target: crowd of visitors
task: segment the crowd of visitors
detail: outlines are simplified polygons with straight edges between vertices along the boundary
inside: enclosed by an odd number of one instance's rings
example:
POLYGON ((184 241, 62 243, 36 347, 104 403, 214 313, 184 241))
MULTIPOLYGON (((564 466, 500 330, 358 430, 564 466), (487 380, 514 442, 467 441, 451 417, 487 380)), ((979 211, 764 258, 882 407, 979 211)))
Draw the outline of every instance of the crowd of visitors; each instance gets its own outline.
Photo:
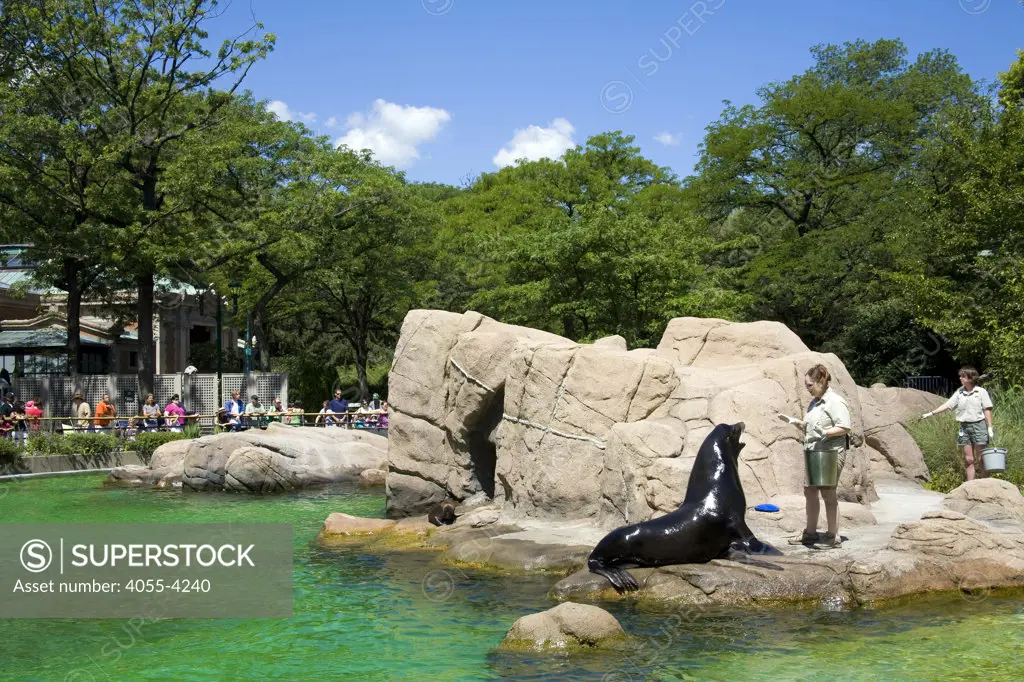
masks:
POLYGON ((343 398, 341 390, 336 389, 333 399, 324 401, 321 409, 314 420, 314 425, 321 427, 372 428, 388 429, 388 406, 386 401, 381 401, 379 393, 374 393, 372 399, 365 404, 361 403, 351 404, 343 398))
MULTIPOLYGON (((324 401, 320 412, 307 414, 299 402, 293 401, 286 407, 280 397, 275 397, 269 404, 264 404, 258 395, 251 395, 248 403, 243 402, 239 391, 233 391, 230 397, 214 416, 214 430, 238 431, 250 428, 266 428, 269 423, 275 421, 294 426, 311 425, 318 427, 334 427, 364 429, 388 429, 388 403, 375 392, 367 402, 350 402, 343 398, 341 390, 335 390, 333 399, 324 401)), ((179 432, 188 424, 196 422, 201 416, 184 408, 179 394, 174 394, 165 406, 158 404, 153 394, 147 394, 136 415, 121 417, 109 394, 103 394, 94 411, 81 392, 75 392, 72 397, 70 414, 63 419, 55 420, 58 429, 67 432, 108 433, 133 439, 141 432, 161 430, 179 432)), ((10 438, 23 445, 27 443, 29 432, 39 431, 43 415, 42 402, 36 399, 25 402, 15 400, 15 394, 8 390, 0 403, 0 437, 10 438)))
POLYGON ((40 402, 33 400, 25 402, 18 400, 13 392, 7 390, 0 405, 0 438, 10 438, 23 446, 27 444, 28 432, 39 430, 40 418, 43 414, 40 402))

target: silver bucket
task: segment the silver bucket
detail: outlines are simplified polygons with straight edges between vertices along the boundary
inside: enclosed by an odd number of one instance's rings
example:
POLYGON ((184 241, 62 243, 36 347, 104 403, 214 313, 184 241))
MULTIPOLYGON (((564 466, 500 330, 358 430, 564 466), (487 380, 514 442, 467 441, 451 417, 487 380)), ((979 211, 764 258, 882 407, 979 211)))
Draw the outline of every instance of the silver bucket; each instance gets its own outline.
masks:
POLYGON ((805 463, 810 487, 834 487, 838 485, 839 471, 839 450, 831 449, 832 450, 816 451, 805 450, 805 463))
POLYGON ((1007 449, 1001 448, 990 447, 982 450, 982 454, 985 472, 997 473, 1005 471, 1006 467, 1006 459, 1007 449))

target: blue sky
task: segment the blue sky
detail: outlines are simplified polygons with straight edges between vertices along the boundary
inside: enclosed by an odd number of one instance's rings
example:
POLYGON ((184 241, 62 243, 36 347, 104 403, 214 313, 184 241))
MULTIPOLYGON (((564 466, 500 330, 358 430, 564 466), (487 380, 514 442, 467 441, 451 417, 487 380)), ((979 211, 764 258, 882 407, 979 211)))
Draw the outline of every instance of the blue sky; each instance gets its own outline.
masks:
POLYGON ((1015 59, 1016 48, 1024 48, 1024 7, 1016 0, 715 0, 672 2, 489 0, 235 0, 209 28, 217 39, 248 24, 253 15, 278 37, 275 52, 254 67, 244 84, 259 98, 269 100, 280 115, 305 120, 312 129, 355 146, 370 146, 382 161, 401 167, 411 180, 453 183, 490 171, 520 155, 550 155, 601 131, 620 130, 635 136, 645 155, 683 176, 692 172, 705 126, 720 115, 725 98, 739 104, 754 102, 756 88, 770 81, 787 79, 811 66, 811 45, 884 38, 902 38, 912 56, 935 47, 951 51, 971 76, 991 81, 1015 59))

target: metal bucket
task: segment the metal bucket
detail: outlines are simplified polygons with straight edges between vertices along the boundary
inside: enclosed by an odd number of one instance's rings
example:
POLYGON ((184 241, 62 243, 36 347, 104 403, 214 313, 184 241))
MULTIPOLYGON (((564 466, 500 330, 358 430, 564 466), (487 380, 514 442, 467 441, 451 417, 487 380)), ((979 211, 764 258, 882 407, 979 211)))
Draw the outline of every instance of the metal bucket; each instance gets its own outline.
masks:
POLYGON ((1001 472, 1005 471, 1006 465, 1006 459, 1007 449, 991 447, 982 450, 984 468, 986 473, 993 472, 1001 472))
POLYGON ((837 487, 839 475, 839 450, 833 450, 815 451, 805 450, 805 463, 810 487, 837 487))

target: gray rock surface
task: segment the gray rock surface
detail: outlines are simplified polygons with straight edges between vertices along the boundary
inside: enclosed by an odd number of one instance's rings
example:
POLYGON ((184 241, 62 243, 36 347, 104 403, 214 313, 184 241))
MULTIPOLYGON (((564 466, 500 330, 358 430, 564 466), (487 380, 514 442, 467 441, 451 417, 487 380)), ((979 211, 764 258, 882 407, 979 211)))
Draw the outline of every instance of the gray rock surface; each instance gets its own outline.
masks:
POLYGON ((1007 519, 1024 521, 1024 497, 1016 486, 1006 481, 990 478, 985 478, 966 482, 951 492, 945 501, 945 508, 964 514, 969 517, 982 520, 1000 520, 1007 519))
POLYGON ((802 415, 810 399, 801 377, 814 363, 826 364, 833 376, 833 387, 847 399, 853 420, 853 443, 840 482, 840 499, 861 505, 877 499, 876 477, 926 478, 922 455, 900 420, 935 406, 937 398, 911 389, 859 388, 835 355, 811 352, 786 326, 774 322, 734 323, 716 319, 680 318, 671 321, 657 349, 628 350, 617 336, 582 345, 545 332, 500 323, 475 313, 414 310, 405 318, 390 376, 391 417, 388 449, 387 514, 393 518, 421 514, 447 496, 459 502, 485 495, 504 523, 587 520, 607 529, 665 514, 680 504, 697 449, 716 423, 746 423, 740 475, 750 506, 803 494, 802 431, 778 420, 776 414, 802 415))
POLYGON ((384 486, 386 481, 386 471, 381 469, 366 469, 360 473, 359 484, 362 487, 369 487, 384 486))
POLYGON ((190 490, 222 490, 259 493, 277 492, 343 481, 356 481, 365 469, 384 469, 387 459, 387 437, 358 430, 302 428, 273 423, 266 429, 212 435, 193 440, 173 441, 158 448, 154 453, 150 467, 126 467, 112 471, 109 478, 113 481, 130 481, 149 485, 163 483, 162 487, 179 485, 190 490))
POLYGON ((905 428, 908 420, 926 412, 933 410, 945 401, 941 397, 913 389, 892 387, 876 384, 870 388, 858 387, 858 394, 863 407, 864 431, 865 441, 869 449, 869 465, 873 476, 899 476, 921 481, 930 480, 927 468, 914 441, 905 428))
POLYGON ((611 614, 597 606, 565 602, 549 610, 521 617, 511 627, 502 643, 503 648, 519 649, 523 648, 539 650, 548 649, 563 649, 580 647, 593 648, 601 647, 625 638, 625 634, 620 624, 611 614))
POLYGON ((165 443, 155 449, 150 459, 148 466, 130 465, 114 468, 107 477, 106 484, 111 485, 151 486, 166 480, 162 487, 173 486, 174 481, 180 482, 184 469, 184 459, 192 440, 182 439, 165 443))
MULTIPOLYGON (((963 496, 945 497, 904 487, 886 488, 879 503, 872 507, 878 523, 858 527, 841 523, 841 533, 848 538, 840 550, 818 550, 790 546, 759 517, 751 525, 756 534, 782 548, 784 556, 748 557, 650 569, 629 569, 641 587, 639 598, 695 604, 747 604, 782 605, 808 601, 829 607, 849 607, 933 591, 961 592, 967 598, 975 599, 989 589, 999 587, 1024 587, 1024 522, 1003 518, 987 522, 941 507, 963 496)), ((615 594, 607 580, 582 568, 555 585, 552 596, 563 599, 615 594)))

